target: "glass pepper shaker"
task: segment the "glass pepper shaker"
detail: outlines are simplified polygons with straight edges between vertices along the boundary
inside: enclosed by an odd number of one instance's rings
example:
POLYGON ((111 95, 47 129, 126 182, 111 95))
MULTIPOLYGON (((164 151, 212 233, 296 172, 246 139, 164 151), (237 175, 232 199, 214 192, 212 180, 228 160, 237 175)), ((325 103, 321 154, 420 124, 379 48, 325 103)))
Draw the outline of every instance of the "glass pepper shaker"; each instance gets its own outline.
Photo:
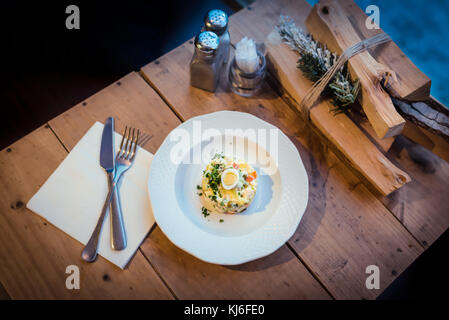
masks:
POLYGON ((196 36, 194 42, 195 50, 190 65, 190 82, 192 86, 212 92, 216 91, 217 84, 219 79, 219 75, 222 64, 219 60, 218 52, 219 44, 219 37, 214 33, 210 31, 203 31, 196 36))
POLYGON ((223 11, 218 9, 214 9, 208 11, 205 16, 204 21, 204 30, 211 31, 218 35, 220 44, 218 49, 219 53, 218 52, 221 61, 226 64, 228 62, 230 49, 230 36, 228 30, 228 15, 223 11))

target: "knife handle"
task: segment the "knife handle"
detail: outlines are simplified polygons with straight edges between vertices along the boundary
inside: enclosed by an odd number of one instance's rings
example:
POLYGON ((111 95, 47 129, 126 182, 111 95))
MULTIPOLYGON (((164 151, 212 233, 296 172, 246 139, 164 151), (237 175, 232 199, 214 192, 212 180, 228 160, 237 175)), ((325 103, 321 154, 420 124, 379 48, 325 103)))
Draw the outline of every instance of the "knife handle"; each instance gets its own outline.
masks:
MULTIPOLYGON (((115 188, 114 187, 111 203, 111 245, 112 249, 117 250, 122 250, 126 248, 127 244, 127 238, 123 218, 119 196, 118 191, 120 184, 120 178, 115 188)), ((109 172, 108 175, 109 187, 111 187, 113 180, 114 176, 114 172, 109 172)))

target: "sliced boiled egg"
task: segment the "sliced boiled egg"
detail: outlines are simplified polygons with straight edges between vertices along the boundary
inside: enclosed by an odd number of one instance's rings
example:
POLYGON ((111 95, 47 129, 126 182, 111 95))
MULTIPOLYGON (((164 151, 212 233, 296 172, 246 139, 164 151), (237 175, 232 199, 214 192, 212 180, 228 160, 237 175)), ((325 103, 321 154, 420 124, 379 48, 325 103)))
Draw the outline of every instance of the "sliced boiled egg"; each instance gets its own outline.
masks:
POLYGON ((221 176, 221 181, 222 185, 225 190, 230 190, 234 188, 238 183, 239 179, 239 173, 236 169, 232 168, 231 168, 224 170, 221 176))

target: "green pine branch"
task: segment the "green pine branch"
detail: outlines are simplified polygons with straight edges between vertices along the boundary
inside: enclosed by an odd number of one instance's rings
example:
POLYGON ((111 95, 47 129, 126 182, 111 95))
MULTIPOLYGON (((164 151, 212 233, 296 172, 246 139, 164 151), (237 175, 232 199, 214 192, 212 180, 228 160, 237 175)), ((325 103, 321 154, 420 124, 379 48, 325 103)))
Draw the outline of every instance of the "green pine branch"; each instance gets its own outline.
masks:
MULTIPOLYGON (((297 27, 292 19, 281 15, 279 24, 276 28, 284 42, 288 44, 291 48, 299 53, 300 57, 297 62, 297 67, 302 71, 306 78, 314 82, 318 81, 332 66, 338 58, 336 54, 331 52, 324 46, 317 42, 309 35, 305 35, 301 29, 297 27)), ((324 98, 330 98, 334 106, 331 111, 335 113, 339 113, 347 111, 356 100, 360 87, 358 80, 352 81, 346 66, 338 71, 326 87, 322 95, 324 98)))

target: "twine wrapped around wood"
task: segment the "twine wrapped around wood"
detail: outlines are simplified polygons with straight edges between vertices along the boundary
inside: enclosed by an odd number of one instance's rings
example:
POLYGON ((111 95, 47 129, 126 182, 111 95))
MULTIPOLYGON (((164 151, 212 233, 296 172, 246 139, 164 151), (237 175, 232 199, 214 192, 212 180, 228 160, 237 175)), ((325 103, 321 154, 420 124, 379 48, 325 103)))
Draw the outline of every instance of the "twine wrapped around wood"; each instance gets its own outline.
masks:
MULTIPOLYGON (((309 119, 310 110, 314 107, 315 103, 318 99, 328 84, 332 79, 338 70, 340 70, 350 58, 357 54, 365 51, 370 48, 392 40, 386 33, 380 33, 380 34, 364 40, 346 49, 333 65, 319 80, 315 82, 311 89, 309 90, 300 103, 301 109, 304 114, 304 119, 309 119)), ((387 83, 388 79, 385 80, 387 83)))

